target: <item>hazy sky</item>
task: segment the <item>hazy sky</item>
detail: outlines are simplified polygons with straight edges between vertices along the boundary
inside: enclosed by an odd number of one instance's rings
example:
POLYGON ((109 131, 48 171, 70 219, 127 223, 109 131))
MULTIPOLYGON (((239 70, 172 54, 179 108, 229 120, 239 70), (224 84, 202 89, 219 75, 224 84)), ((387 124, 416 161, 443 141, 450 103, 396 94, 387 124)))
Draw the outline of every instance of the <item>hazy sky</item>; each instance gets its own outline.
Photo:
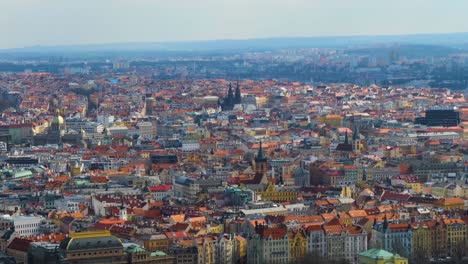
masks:
POLYGON ((253 38, 299 36, 394 34, 423 33, 468 32, 468 0, 463 0, 0 0, 0 48, 21 47, 35 45, 82 44, 97 43, 124 42, 143 42, 253 38))

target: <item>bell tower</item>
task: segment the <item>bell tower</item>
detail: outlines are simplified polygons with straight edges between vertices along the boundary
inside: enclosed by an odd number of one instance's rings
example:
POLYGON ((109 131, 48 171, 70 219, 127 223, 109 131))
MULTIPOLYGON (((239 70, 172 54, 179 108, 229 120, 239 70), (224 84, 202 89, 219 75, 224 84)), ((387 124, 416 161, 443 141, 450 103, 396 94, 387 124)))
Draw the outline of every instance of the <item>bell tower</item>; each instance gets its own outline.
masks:
POLYGON ((353 133, 352 140, 353 152, 356 153, 360 153, 361 151, 361 142, 359 132, 359 128, 357 124, 356 123, 353 133))
POLYGON ((267 159, 264 153, 261 141, 260 144, 258 152, 256 157, 255 158, 255 177, 257 178, 261 178, 261 183, 265 183, 267 182, 267 178, 268 166, 267 159))

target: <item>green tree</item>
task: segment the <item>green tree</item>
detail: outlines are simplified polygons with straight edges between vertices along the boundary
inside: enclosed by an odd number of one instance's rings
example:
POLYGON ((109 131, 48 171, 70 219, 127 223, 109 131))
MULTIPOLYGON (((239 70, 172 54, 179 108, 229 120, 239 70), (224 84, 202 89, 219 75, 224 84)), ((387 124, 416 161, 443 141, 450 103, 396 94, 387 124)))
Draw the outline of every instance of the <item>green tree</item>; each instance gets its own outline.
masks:
POLYGON ((404 246, 402 240, 399 238, 398 238, 394 240, 392 244, 392 249, 393 253, 399 254, 400 256, 407 257, 407 250, 404 246))
POLYGON ((458 241, 456 245, 455 244, 454 256, 453 256, 456 263, 464 263, 463 260, 464 257, 466 257, 468 252, 467 251, 468 244, 466 241, 462 240, 458 241))
POLYGON ((410 260, 410 264, 431 264, 429 256, 422 250, 416 250, 413 254, 410 260))
POLYGON ((317 251, 315 251, 305 255, 302 260, 298 261, 299 264, 350 264, 349 260, 343 259, 329 259, 325 257, 320 255, 317 251))

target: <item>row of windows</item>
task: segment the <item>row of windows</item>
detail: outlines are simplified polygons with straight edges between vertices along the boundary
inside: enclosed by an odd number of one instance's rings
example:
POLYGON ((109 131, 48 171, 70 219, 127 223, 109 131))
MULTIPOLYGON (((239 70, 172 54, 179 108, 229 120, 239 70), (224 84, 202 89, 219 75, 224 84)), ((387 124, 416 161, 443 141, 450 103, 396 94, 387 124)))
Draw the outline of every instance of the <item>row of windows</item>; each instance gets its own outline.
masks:
POLYGON ((15 228, 26 228, 35 227, 39 226, 39 223, 35 223, 31 224, 27 224, 15 225, 15 228))
POLYGON ((25 229, 23 230, 17 230, 16 232, 20 234, 33 234, 39 231, 36 229, 25 229))
POLYGON ((71 256, 74 257, 89 256, 96 255, 107 254, 116 253, 116 254, 120 252, 117 250, 113 251, 109 251, 97 252, 90 252, 76 253, 72 253, 71 256))

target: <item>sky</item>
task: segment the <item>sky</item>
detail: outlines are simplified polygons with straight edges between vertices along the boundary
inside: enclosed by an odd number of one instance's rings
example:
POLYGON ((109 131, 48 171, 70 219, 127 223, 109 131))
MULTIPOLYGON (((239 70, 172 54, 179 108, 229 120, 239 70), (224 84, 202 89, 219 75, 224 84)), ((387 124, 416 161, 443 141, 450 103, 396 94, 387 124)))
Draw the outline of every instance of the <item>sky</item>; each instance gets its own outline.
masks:
POLYGON ((0 0, 0 48, 16 48, 40 45, 45 46, 136 42, 151 42, 232 39, 244 39, 278 37, 300 37, 350 35, 375 35, 468 32, 468 0, 0 0))

